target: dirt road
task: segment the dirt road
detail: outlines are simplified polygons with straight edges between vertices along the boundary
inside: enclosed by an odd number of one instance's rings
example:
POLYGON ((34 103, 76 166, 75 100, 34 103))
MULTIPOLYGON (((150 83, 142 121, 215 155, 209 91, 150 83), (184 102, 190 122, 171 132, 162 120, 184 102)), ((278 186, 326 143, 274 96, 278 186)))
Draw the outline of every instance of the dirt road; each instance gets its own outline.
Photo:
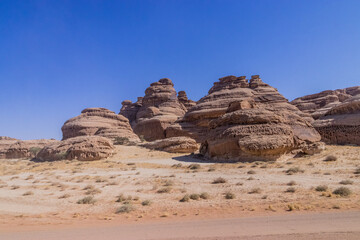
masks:
POLYGON ((114 239, 135 240, 148 239, 185 240, 195 239, 200 240, 211 240, 220 239, 224 240, 251 239, 264 239, 268 240, 277 239, 324 239, 329 240, 334 239, 360 239, 360 212, 343 212, 341 213, 292 214, 277 216, 243 217, 239 218, 180 222, 162 223, 119 224, 104 225, 61 228, 48 229, 44 230, 33 230, 19 231, 15 229, 9 230, 1 230, 0 235, 0 239, 9 240, 64 240, 68 239, 87 240, 103 239, 110 240, 114 239))

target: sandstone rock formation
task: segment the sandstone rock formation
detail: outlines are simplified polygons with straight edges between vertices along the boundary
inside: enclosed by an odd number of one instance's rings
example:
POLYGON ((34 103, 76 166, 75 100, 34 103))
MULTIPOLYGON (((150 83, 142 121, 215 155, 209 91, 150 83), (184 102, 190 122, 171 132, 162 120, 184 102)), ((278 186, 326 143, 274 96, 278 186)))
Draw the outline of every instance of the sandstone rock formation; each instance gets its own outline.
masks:
POLYGON ((200 152, 210 158, 216 159, 239 160, 264 160, 275 159, 284 154, 299 149, 305 152, 316 152, 320 145, 320 136, 307 119, 311 119, 309 115, 303 113, 293 106, 274 88, 262 82, 258 75, 253 75, 249 83, 244 76, 240 77, 230 76, 219 79, 209 91, 208 95, 199 100, 196 105, 187 112, 184 117, 167 129, 166 137, 181 136, 189 136, 202 143, 200 152))
POLYGON ((329 144, 349 144, 360 145, 360 94, 353 97, 334 107, 327 112, 313 123, 314 126, 321 136, 323 141, 329 144))
POLYGON ((356 87, 344 88, 346 89, 329 90, 314 94, 308 95, 295 99, 290 103, 297 107, 302 111, 306 113, 310 113, 315 120, 322 116, 332 108, 351 98, 352 97, 360 94, 360 86, 354 86, 356 87))
POLYGON ((88 108, 83 110, 79 116, 70 119, 65 122, 62 128, 63 136, 63 140, 79 136, 100 136, 112 139, 114 139, 117 137, 123 137, 127 138, 132 142, 138 142, 140 141, 137 135, 132 131, 131 127, 127 118, 122 115, 118 115, 111 111, 107 109, 103 108, 88 108))
POLYGON ((110 139, 104 137, 96 136, 80 136, 71 138, 45 146, 37 155, 36 158, 45 161, 61 160, 65 159, 69 160, 76 159, 82 161, 86 161, 99 160, 111 156, 114 152, 114 147, 110 139))
POLYGON ((180 117, 184 115, 186 111, 186 109, 183 104, 181 104, 177 98, 175 89, 173 87, 174 85, 170 79, 165 78, 158 80, 160 81, 151 84, 149 88, 146 89, 144 98, 142 100, 141 106, 137 112, 136 117, 136 122, 133 126, 134 131, 138 136, 142 136, 148 141, 152 141, 165 138, 165 131, 167 127, 174 122, 180 117))
POLYGON ((122 107, 119 114, 120 114, 126 117, 129 121, 131 126, 133 127, 136 123, 136 118, 137 112, 138 112, 142 105, 142 101, 143 97, 138 97, 137 102, 133 103, 129 100, 126 100, 122 102, 122 107))
POLYGON ((192 100, 188 99, 187 95, 185 91, 179 91, 178 94, 178 101, 184 105, 186 109, 187 110, 188 110, 192 107, 196 105, 196 102, 192 100))
POLYGON ((142 144, 141 146, 151 149, 164 151, 172 153, 191 153, 196 152, 199 148, 199 144, 193 139, 186 137, 174 137, 170 138, 162 139, 147 143, 142 144))
POLYGON ((12 138, 6 137, 0 137, 0 159, 9 159, 30 158, 34 158, 39 151, 46 145, 58 142, 60 141, 54 140, 41 139, 39 140, 20 140, 12 138))

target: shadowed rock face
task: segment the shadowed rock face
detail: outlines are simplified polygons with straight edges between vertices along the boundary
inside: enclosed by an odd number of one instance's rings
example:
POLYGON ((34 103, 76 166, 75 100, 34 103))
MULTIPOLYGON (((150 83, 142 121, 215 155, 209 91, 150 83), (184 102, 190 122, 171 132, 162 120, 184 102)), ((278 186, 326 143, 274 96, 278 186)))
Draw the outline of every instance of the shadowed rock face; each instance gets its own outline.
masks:
POLYGON ((243 77, 230 76, 219 79, 209 91, 208 95, 199 100, 196 105, 187 112, 185 116, 166 130, 167 137, 180 136, 189 136, 202 143, 201 153, 210 158, 232 160, 264 160, 275 159, 283 154, 299 149, 309 153, 316 152, 320 145, 320 136, 306 119, 311 119, 309 115, 303 113, 291 104, 274 88, 262 82, 258 75, 254 75, 249 82, 243 77))
POLYGON ((177 98, 175 89, 173 87, 173 82, 169 79, 165 78, 158 80, 160 81, 151 84, 149 88, 146 89, 144 99, 143 97, 141 106, 137 112, 136 117, 136 122, 133 126, 134 131, 137 135, 142 136, 148 141, 152 141, 165 138, 165 129, 179 118, 185 114, 186 110, 183 104, 181 104, 177 98))
POLYGON ((0 137, 0 159, 7 159, 30 158, 34 158, 39 151, 46 145, 54 143, 59 142, 58 140, 49 140, 45 139, 35 140, 20 140, 12 138, 6 137, 0 137))
POLYGON ((122 107, 119 114, 120 114, 126 117, 129 121, 131 126, 133 127, 136 123, 136 118, 137 112, 138 112, 142 105, 142 101, 143 97, 138 97, 137 102, 133 103, 129 100, 126 100, 122 102, 122 107))
POLYGON ((314 119, 317 119, 326 114, 330 110, 334 107, 351 98, 355 96, 360 94, 360 86, 354 86, 356 87, 344 88, 346 89, 329 90, 314 94, 308 95, 295 99, 290 103, 297 107, 303 112, 311 114, 314 119))
POLYGON ((93 136, 93 135, 105 137, 110 139, 114 139, 117 137, 124 137, 128 139, 133 142, 138 142, 140 141, 137 135, 133 133, 131 127, 127 118, 121 115, 117 115, 113 112, 107 109, 103 108, 88 108, 83 110, 79 116, 70 119, 65 122, 62 128, 63 136, 63 140, 79 136, 93 136))
POLYGON ((87 161, 98 160, 106 158, 110 156, 114 153, 114 147, 112 143, 108 138, 96 136, 81 136, 77 137, 71 138, 51 144, 46 146, 37 154, 36 158, 42 160, 47 161, 62 160, 66 159, 69 160, 76 159, 82 161, 87 161))
POLYGON ((151 149, 164 151, 172 153, 192 153, 198 150, 199 148, 199 144, 193 139, 186 137, 172 137, 174 138, 169 138, 157 140, 152 142, 142 144, 141 146, 151 149))

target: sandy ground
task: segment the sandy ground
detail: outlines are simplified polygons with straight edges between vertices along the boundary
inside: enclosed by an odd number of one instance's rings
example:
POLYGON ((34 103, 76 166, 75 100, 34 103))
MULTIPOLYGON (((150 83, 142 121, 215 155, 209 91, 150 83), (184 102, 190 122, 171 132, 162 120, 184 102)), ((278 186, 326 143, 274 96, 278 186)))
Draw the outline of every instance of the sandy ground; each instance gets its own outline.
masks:
POLYGON ((152 151, 134 146, 117 146, 117 154, 110 159, 91 162, 69 161, 47 162, 38 162, 27 160, 0 160, 0 233, 6 231, 19 231, 52 226, 88 226, 92 224, 110 224, 156 223, 245 217, 293 215, 306 213, 329 212, 337 213, 360 210, 360 174, 355 174, 360 166, 360 147, 344 146, 330 146, 322 153, 311 157, 285 158, 275 162, 229 163, 219 163, 209 162, 189 156, 152 151), (192 200, 179 202, 185 195, 198 194, 205 193, 206 199, 192 200), (347 187, 352 193, 348 196, 342 197, 331 192, 340 187, 347 187), (86 197, 91 197, 95 201, 90 204, 78 204, 77 202, 86 197), (329 155, 335 156, 337 161, 323 161, 329 155), (211 182, 220 177, 224 179, 224 183, 215 184, 211 182), (322 185, 327 187, 324 192, 316 191, 316 187, 322 185), (116 213, 123 206, 131 212, 116 213), (234 199, 226 199, 226 193, 234 199), (286 172, 291 169, 295 171, 291 174, 286 172), (123 195, 118 203, 118 195, 123 195))
POLYGON ((150 239, 165 240, 222 240, 259 239, 263 240, 280 239, 317 239, 336 240, 341 239, 346 240, 359 239, 360 235, 360 211, 357 212, 301 214, 277 216, 259 217, 250 217, 210 220, 197 220, 181 222, 161 223, 130 224, 116 225, 112 224, 81 227, 56 228, 28 231, 6 232, 1 234, 4 239, 19 240, 31 239, 42 240, 64 240, 69 239, 86 240, 105 239, 109 240, 113 239, 140 240, 150 239))

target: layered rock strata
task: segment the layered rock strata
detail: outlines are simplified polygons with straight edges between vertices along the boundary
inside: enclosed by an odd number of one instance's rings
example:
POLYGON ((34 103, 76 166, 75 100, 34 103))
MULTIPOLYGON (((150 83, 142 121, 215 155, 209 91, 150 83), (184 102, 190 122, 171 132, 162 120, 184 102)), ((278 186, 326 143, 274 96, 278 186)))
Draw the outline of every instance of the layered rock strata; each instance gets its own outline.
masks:
POLYGON ((83 110, 79 116, 70 119, 65 122, 62 128, 63 136, 63 140, 79 136, 100 136, 108 138, 113 140, 118 137, 127 138, 132 142, 138 142, 140 141, 137 135, 133 131, 131 127, 127 118, 122 115, 118 115, 111 111, 107 109, 103 108, 88 108, 83 110))
POLYGON ((104 137, 96 136, 80 136, 71 138, 45 146, 37 155, 36 158, 40 160, 46 161, 65 160, 63 159, 71 160, 90 161, 103 159, 111 156, 114 152, 114 148, 113 144, 110 139, 104 137))
POLYGON ((320 147, 320 136, 307 119, 311 119, 309 115, 303 113, 289 102, 274 88, 263 82, 258 75, 254 75, 249 82, 244 76, 240 77, 230 76, 219 79, 209 91, 208 95, 199 100, 183 117, 166 130, 167 137, 180 136, 187 136, 193 138, 202 143, 201 153, 212 159, 241 160, 264 160, 275 159, 282 155, 296 150, 311 153, 316 152, 320 147))

